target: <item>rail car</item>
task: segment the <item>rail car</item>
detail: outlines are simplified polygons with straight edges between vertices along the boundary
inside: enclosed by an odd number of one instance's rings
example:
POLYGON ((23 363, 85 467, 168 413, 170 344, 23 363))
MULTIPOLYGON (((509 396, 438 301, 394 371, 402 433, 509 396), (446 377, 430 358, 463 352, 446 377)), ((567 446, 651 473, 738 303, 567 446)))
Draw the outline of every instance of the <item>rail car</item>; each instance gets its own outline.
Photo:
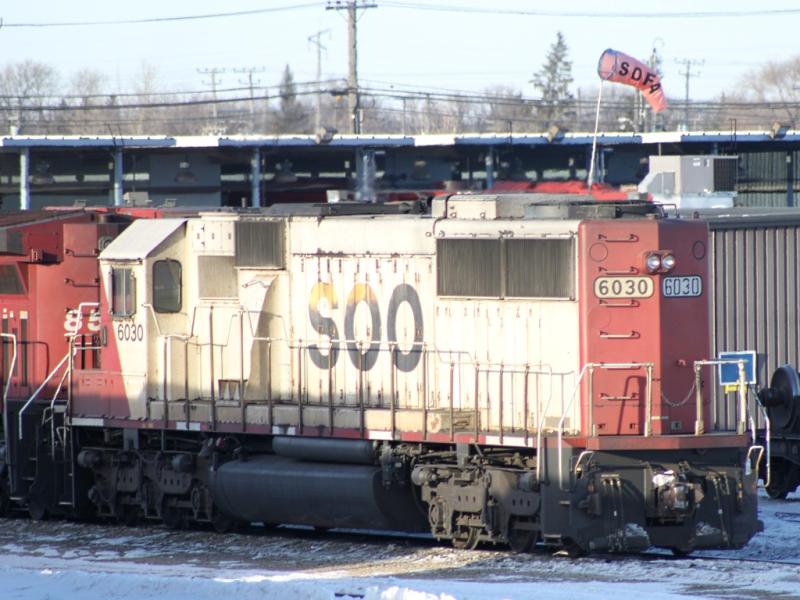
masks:
POLYGON ((75 305, 64 366, 49 377, 58 383, 49 398, 11 392, 4 407, 6 502, 39 518, 49 514, 96 515, 126 522, 151 518, 175 527, 208 522, 221 532, 245 522, 430 532, 460 548, 493 542, 523 551, 537 542, 578 552, 639 551, 655 545, 683 553, 698 548, 741 548, 759 529, 755 485, 763 447, 754 443, 744 381, 736 393, 723 397, 737 416, 730 432, 716 424, 709 391, 719 361, 709 360, 708 229, 703 221, 666 218, 657 205, 635 202, 550 202, 536 195, 438 197, 428 212, 416 204, 275 206, 265 210, 133 221, 99 255, 99 311, 75 305))
POLYGON ((99 330, 99 252, 136 217, 155 217, 158 211, 142 209, 77 208, 5 213, 0 216, 0 296, 2 303, 0 322, 0 371, 2 375, 4 427, 3 464, 0 468, 0 512, 6 512, 12 501, 25 502, 34 514, 40 510, 30 495, 35 479, 37 443, 42 418, 51 424, 63 417, 53 417, 54 412, 63 412, 62 402, 58 400, 59 386, 58 376, 77 366, 97 365, 98 352, 85 351, 68 359, 70 342, 88 346, 99 330), (40 406, 29 437, 24 441, 15 436, 18 427, 9 423, 7 401, 19 408, 20 398, 47 397, 49 402, 40 406), (86 323, 80 332, 75 329, 80 319, 86 323))
MULTIPOLYGON (((768 449, 765 460, 761 461, 761 478, 768 494, 774 498, 784 498, 796 489, 800 481, 800 386, 795 366, 800 364, 800 331, 798 327, 798 282, 800 278, 800 265, 791 258, 797 254, 797 241, 800 234, 800 210, 796 208, 735 207, 726 209, 708 209, 699 211, 700 216, 708 222, 710 233, 709 251, 711 268, 712 354, 733 349, 745 349, 753 353, 755 360, 752 380, 771 383, 768 389, 756 390, 762 410, 756 416, 757 443, 768 449)), ((735 415, 720 409, 717 416, 723 427, 731 427, 735 415)), ((690 217, 697 211, 682 211, 690 217)))

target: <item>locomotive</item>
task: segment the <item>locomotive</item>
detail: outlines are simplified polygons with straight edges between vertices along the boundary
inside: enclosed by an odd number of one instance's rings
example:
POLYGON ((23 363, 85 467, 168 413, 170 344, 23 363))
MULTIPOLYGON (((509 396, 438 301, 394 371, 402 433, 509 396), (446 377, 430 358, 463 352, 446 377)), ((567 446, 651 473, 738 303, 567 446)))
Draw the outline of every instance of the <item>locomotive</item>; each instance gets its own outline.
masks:
MULTIPOLYGON (((709 386, 721 361, 709 360, 708 229, 703 221, 668 218, 652 203, 630 201, 595 203, 516 194, 441 196, 431 203, 293 205, 133 221, 98 253, 96 299, 68 307, 65 361, 37 384, 49 394, 23 390, 17 363, 3 363, 7 381, 4 414, 3 509, 23 508, 36 518, 58 515, 160 520, 172 528, 205 522, 222 532, 248 522, 429 533, 462 549, 489 542, 525 552, 537 542, 574 552, 640 551, 655 545, 681 554, 700 548, 741 548, 758 530, 756 484, 764 448, 754 442, 745 380, 723 399, 737 416, 732 432, 717 427, 709 386)), ((30 348, 39 343, 31 332, 21 337, 30 348)))

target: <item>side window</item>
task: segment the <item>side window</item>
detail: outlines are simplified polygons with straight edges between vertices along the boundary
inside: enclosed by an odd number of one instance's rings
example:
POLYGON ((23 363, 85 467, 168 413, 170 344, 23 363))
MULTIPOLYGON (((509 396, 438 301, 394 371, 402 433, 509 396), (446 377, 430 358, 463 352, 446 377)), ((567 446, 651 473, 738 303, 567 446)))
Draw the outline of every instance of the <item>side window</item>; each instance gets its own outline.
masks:
POLYGON ((181 278, 182 270, 180 262, 173 260, 160 260, 153 263, 152 282, 152 294, 154 310, 159 313, 171 313, 180 312, 182 305, 182 287, 181 278))
POLYGON ((4 265, 0 265, 0 294, 24 294, 24 289, 17 266, 9 264, 4 265))
POLYGON ((128 268, 112 268, 111 273, 112 302, 111 311, 113 316, 130 316, 135 314, 136 299, 135 294, 135 279, 132 269, 128 268))

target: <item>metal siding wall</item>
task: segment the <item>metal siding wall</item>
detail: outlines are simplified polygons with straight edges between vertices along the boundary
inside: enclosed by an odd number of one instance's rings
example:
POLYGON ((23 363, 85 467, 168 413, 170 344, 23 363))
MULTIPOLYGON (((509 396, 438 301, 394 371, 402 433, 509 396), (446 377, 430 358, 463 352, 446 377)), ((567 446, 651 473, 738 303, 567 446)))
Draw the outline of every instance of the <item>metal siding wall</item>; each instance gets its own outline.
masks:
MULTIPOLYGON (((785 362, 799 367, 800 353, 798 305, 800 298, 800 270, 798 266, 798 249, 800 245, 800 223, 792 223, 787 226, 749 227, 743 222, 741 227, 735 228, 714 229, 711 222, 712 274, 712 351, 715 357, 720 351, 735 350, 755 350, 758 355, 757 382, 761 385, 768 385, 772 372, 785 362)), ((719 428, 728 429, 735 427, 735 412, 731 398, 721 398, 715 375, 713 384, 719 428)))
POLYGON ((736 206, 757 207, 783 207, 787 206, 786 191, 779 192, 739 192, 735 200, 736 206))

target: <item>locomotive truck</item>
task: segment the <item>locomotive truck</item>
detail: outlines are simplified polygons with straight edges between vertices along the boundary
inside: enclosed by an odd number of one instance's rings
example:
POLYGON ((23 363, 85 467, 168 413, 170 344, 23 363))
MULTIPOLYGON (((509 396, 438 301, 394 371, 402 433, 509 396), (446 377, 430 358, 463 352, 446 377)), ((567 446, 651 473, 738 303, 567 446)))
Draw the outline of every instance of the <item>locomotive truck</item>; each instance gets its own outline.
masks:
POLYGON ((49 395, 17 393, 21 375, 4 362, 10 392, 4 407, 4 507, 25 509, 32 515, 102 516, 125 522, 153 518, 175 528, 205 522, 224 532, 244 522, 427 532, 460 548, 493 542, 523 552, 538 542, 576 552, 639 551, 656 545, 682 554, 698 548, 741 548, 757 531, 756 478, 764 450, 748 427, 755 407, 743 381, 720 399, 736 416, 733 430, 719 429, 710 391, 720 361, 709 360, 708 231, 704 221, 670 218, 647 202, 553 202, 540 194, 440 196, 428 210, 416 203, 295 205, 133 222, 100 252, 97 300, 72 307, 65 362, 39 385, 53 387, 49 395))

